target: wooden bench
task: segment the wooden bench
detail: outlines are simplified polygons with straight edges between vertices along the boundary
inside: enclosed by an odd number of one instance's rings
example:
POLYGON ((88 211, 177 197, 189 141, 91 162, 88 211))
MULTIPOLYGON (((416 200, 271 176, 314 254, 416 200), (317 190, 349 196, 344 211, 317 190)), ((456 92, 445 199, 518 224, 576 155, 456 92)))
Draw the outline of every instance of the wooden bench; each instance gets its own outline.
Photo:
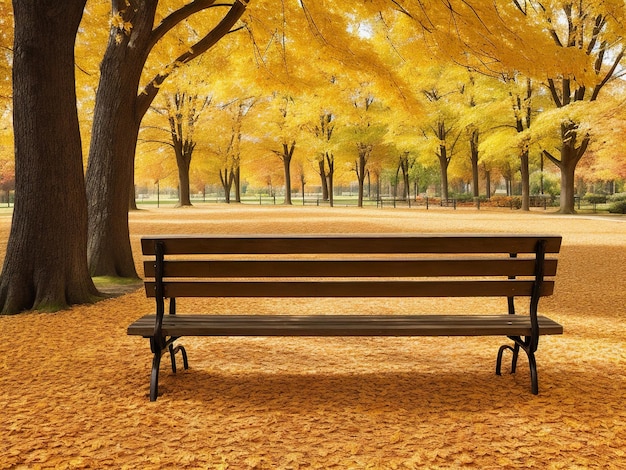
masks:
POLYGON ((155 236, 142 238, 146 295, 156 300, 156 314, 143 316, 128 327, 128 334, 149 338, 153 357, 149 399, 154 402, 158 395, 158 374, 162 355, 169 351, 173 373, 177 371, 175 355, 181 351, 185 370, 188 366, 187 354, 183 346, 175 344, 181 336, 505 336, 513 342, 500 348, 497 355, 496 374, 500 375, 503 351, 512 350, 512 373, 515 372, 519 350, 526 352, 529 361, 532 393, 538 394, 537 370, 535 356, 540 335, 563 334, 562 326, 548 318, 536 315, 540 298, 553 293, 557 264, 554 254, 559 252, 562 237, 550 235, 408 235, 201 236, 155 236), (177 314, 176 299, 184 297, 310 298, 312 303, 318 298, 340 298, 499 297, 508 299, 503 314, 481 314, 401 315, 302 315, 298 314, 238 315, 212 311, 207 314, 177 314), (515 311, 515 297, 528 297, 524 314, 515 311), (169 314, 165 314, 166 299, 169 299, 169 314))

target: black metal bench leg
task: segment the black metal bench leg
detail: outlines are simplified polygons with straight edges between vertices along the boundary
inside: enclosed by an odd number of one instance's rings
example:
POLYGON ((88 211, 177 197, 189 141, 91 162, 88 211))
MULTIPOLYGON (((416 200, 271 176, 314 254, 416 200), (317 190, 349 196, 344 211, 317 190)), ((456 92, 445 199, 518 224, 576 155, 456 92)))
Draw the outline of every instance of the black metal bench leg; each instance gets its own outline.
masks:
POLYGON ((496 375, 501 375, 501 368, 503 355, 505 350, 509 350, 513 352, 514 361, 512 365, 512 373, 514 373, 516 362, 517 356, 515 348, 519 349, 519 347, 516 343, 515 347, 508 345, 504 345, 499 348, 497 357, 496 370, 496 375))
POLYGON ((531 382, 531 390, 534 395, 538 395, 539 391, 538 386, 538 379, 536 361, 534 353, 531 351, 527 351, 529 363, 531 382))
POLYGON ((501 375, 501 365, 504 351, 508 350, 512 351, 512 357, 511 374, 515 373, 516 371, 517 362, 520 348, 526 352, 528 358, 529 364, 531 383, 531 392, 536 395, 538 394, 538 376, 535 356, 533 351, 526 347, 522 347, 516 340, 513 346, 508 345, 504 345, 500 347, 497 355, 496 372, 497 375, 501 375))
POLYGON ((517 364, 519 353, 520 348, 519 344, 516 343, 513 347, 512 352, 513 350, 511 369, 511 374, 515 373, 516 371, 517 364))
POLYGON ((175 348, 171 343, 169 346, 169 350, 172 368, 173 373, 177 373, 176 360, 175 355, 180 351, 183 359, 183 365, 185 370, 189 369, 188 368, 188 361, 187 354, 185 348, 181 345, 177 345, 175 348))
POLYGON ((156 401, 158 393, 158 380, 159 370, 161 359, 162 353, 163 352, 159 351, 154 353, 151 375, 150 388, 150 401, 156 401))
POLYGON ((171 343, 168 348, 169 350, 170 358, 171 362, 172 372, 175 374, 177 370, 176 365, 175 350, 173 345, 171 343))

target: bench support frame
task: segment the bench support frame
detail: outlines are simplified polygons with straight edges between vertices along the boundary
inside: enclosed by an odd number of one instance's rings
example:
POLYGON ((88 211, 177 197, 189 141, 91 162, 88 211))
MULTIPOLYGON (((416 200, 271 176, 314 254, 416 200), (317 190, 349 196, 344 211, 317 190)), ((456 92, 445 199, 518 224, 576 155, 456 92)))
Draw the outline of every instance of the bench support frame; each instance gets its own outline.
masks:
MULTIPOLYGON (((538 378, 535 354, 538 346, 539 338, 538 307, 541 289, 544 277, 545 245, 545 240, 538 240, 535 255, 535 281, 530 301, 530 305, 531 335, 523 338, 519 336, 508 336, 508 338, 514 342, 514 346, 508 345, 504 345, 499 348, 496 365, 496 374, 501 376, 501 367, 504 351, 509 350, 512 352, 511 374, 515 373, 520 349, 524 351, 528 358, 531 381, 531 392, 536 395, 539 393, 538 382, 538 378)), ((508 297, 509 314, 515 314, 513 298, 508 297)), ((516 255, 510 254, 513 258, 516 255)))

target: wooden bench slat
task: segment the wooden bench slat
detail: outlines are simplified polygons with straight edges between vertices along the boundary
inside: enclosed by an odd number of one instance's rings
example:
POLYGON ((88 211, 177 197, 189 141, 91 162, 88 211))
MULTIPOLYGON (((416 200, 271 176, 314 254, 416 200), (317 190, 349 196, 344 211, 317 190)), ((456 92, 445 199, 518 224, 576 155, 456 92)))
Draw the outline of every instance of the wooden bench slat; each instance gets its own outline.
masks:
POLYGON ((546 240, 545 253, 559 253, 561 242, 561 236, 530 235, 478 234, 469 236, 465 235, 432 234, 417 235, 413 234, 401 235, 387 235, 383 234, 365 235, 261 235, 239 236, 210 235, 202 236, 163 236, 142 238, 142 250, 145 255, 155 255, 155 240, 163 241, 166 247, 166 254, 278 254, 303 253, 420 253, 534 253, 537 240, 546 240))
MULTIPOLYGON (((430 277, 449 276, 534 276, 535 264, 534 259, 505 258, 506 259, 452 259, 448 260, 420 259, 396 259, 392 260, 371 259, 331 260, 324 259, 272 260, 176 260, 164 262, 164 277, 193 277, 216 278, 265 277, 413 277, 426 276, 430 277)), ((557 268, 557 259, 545 260, 544 276, 555 276, 557 268)), ((145 277, 155 277, 155 266, 153 261, 145 261, 144 266, 145 277)))
MULTIPOLYGON (((530 280, 474 281, 386 281, 382 282, 372 281, 291 281, 287 280, 265 281, 234 281, 168 281, 165 285, 165 297, 256 297, 260 298, 285 297, 291 298, 342 297, 494 297, 502 296, 513 297, 531 295, 534 283, 530 280)), ((540 296, 547 296, 553 293, 554 281, 544 281, 540 296)), ((146 293, 147 297, 155 297, 156 282, 145 282, 146 293)))
MULTIPOLYGON (((467 336, 508 335, 523 336, 531 334, 530 317, 521 315, 342 315, 225 315, 186 314, 182 315, 165 315, 163 321, 163 336, 467 336)), ((151 336, 154 332, 155 315, 146 315, 128 327, 128 335, 151 336)), ((554 335, 564 333, 561 325, 544 316, 538 316, 540 330, 542 335, 554 335)))

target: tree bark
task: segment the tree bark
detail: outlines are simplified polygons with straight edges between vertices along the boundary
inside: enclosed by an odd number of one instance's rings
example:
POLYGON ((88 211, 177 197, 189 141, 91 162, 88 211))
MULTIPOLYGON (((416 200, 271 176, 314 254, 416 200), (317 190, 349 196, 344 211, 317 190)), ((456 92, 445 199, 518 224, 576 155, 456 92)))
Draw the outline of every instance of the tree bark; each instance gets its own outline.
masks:
POLYGON ((586 151, 589 144, 589 137, 584 137, 577 148, 577 125, 570 121, 561 124, 561 143, 560 160, 556 158, 544 149, 543 154, 560 169, 561 176, 560 181, 560 207, 559 212, 565 214, 575 214, 575 170, 580 160, 586 151))
POLYGON ((131 3, 114 1, 114 14, 119 14, 123 20, 133 24, 129 32, 112 25, 106 51, 101 66, 100 80, 96 97, 92 135, 86 179, 88 206, 88 261, 91 274, 127 277, 137 277, 131 249, 128 225, 128 193, 132 184, 132 170, 139 127, 142 119, 163 83, 174 69, 192 60, 209 49, 227 34, 245 11, 248 2, 237 1, 232 4, 222 20, 194 45, 166 67, 139 94, 139 84, 145 62, 154 45, 169 31, 186 18, 213 6, 214 2, 197 0, 187 3, 169 14, 155 27, 155 13, 159 0, 143 0, 131 3))
POLYGON ((327 181, 328 201, 331 208, 334 204, 334 175, 335 167, 334 154, 326 151, 325 156, 328 167, 328 172, 326 177, 327 181))
POLYGON ((0 284, 0 311, 4 314, 18 313, 24 310, 54 311, 74 304, 91 302, 97 298, 98 293, 88 273, 86 255, 87 233, 87 208, 83 172, 81 144, 76 105, 74 66, 74 42, 86 1, 82 0, 14 0, 13 5, 15 23, 13 65, 13 116, 15 143, 16 183, 14 214, 0 284))
POLYGON ((128 198, 120 195, 126 195, 133 184, 132 180, 136 142, 143 113, 137 111, 137 92, 143 68, 148 52, 147 45, 152 29, 157 2, 145 3, 133 18, 133 25, 130 35, 112 26, 107 47, 100 69, 100 82, 97 91, 91 142, 86 178, 87 195, 89 207, 88 258, 90 273, 95 276, 101 275, 134 278, 138 277, 133 260, 128 227, 128 198))
POLYGON ((179 180, 179 198, 178 207, 187 207, 192 206, 190 195, 190 178, 189 174, 191 155, 186 159, 184 155, 179 158, 177 154, 177 161, 179 180))

